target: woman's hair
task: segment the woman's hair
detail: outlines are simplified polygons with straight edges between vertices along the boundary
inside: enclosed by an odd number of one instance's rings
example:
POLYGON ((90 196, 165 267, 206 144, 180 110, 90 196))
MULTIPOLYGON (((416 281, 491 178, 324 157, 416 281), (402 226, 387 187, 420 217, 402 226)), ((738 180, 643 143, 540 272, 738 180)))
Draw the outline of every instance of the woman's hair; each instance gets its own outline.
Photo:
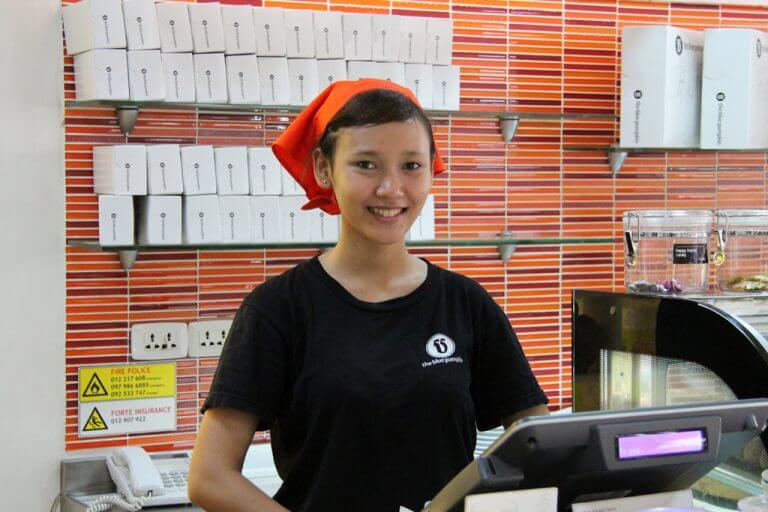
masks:
POLYGON ((416 119, 426 128, 430 142, 430 166, 433 161, 435 153, 435 144, 431 123, 421 108, 406 96, 396 91, 385 89, 373 89, 353 96, 336 114, 327 125, 326 129, 317 144, 325 156, 332 164, 340 129, 345 128, 376 125, 394 122, 403 122, 416 119))

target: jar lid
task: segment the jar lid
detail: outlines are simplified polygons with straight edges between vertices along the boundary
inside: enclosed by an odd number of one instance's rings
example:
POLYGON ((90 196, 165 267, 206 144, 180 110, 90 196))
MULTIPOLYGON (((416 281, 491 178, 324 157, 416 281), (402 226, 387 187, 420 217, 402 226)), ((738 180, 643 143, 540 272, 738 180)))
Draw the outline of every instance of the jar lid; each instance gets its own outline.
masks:
POLYGON ((713 211, 705 210, 640 210, 636 211, 628 211, 623 214, 623 230, 638 234, 642 237, 650 236, 657 237, 706 237, 712 232, 713 211))

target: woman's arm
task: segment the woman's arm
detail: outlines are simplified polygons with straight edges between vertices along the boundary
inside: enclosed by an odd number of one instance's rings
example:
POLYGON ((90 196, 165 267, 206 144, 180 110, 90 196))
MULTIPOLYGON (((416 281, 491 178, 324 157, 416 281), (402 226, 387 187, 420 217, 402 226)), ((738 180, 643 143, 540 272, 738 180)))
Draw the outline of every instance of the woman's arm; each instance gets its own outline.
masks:
POLYGON ((505 430, 507 428, 516 421, 525 417, 532 416, 543 416, 549 414, 549 410, 545 404, 542 404, 520 411, 502 419, 505 430))
POLYGON ((188 487, 189 497, 192 502, 209 512, 242 512, 246 511, 261 512, 286 512, 288 511, 240 474, 243 461, 259 420, 251 414, 228 408, 211 408, 205 412, 196 441, 189 470, 188 487))

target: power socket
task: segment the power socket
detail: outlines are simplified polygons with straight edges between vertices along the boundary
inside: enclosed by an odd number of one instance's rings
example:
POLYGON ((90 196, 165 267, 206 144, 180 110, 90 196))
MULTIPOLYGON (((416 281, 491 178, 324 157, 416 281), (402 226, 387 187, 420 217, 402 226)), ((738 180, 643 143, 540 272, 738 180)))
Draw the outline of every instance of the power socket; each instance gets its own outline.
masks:
POLYGON ((225 341, 232 323, 232 320, 217 320, 213 321, 202 321, 189 323, 189 357, 216 357, 220 355, 225 341))
POLYGON ((163 323, 142 323, 134 324, 131 329, 131 356, 137 360, 155 360, 185 358, 188 354, 188 333, 187 324, 182 322, 165 322, 163 323))

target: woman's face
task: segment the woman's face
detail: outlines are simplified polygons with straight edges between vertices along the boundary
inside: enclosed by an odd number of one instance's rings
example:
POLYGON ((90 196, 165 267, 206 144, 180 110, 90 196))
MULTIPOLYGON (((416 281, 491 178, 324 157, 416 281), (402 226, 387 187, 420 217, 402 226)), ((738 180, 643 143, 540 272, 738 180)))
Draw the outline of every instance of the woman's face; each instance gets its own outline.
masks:
POLYGON ((319 162, 316 157, 315 168, 322 186, 322 177, 327 176, 327 185, 333 188, 341 212, 343 236, 354 236, 385 244, 401 242, 422 209, 432 183, 432 175, 429 136, 425 125, 414 119, 408 121, 341 129, 338 135, 332 167, 329 161, 319 162))

